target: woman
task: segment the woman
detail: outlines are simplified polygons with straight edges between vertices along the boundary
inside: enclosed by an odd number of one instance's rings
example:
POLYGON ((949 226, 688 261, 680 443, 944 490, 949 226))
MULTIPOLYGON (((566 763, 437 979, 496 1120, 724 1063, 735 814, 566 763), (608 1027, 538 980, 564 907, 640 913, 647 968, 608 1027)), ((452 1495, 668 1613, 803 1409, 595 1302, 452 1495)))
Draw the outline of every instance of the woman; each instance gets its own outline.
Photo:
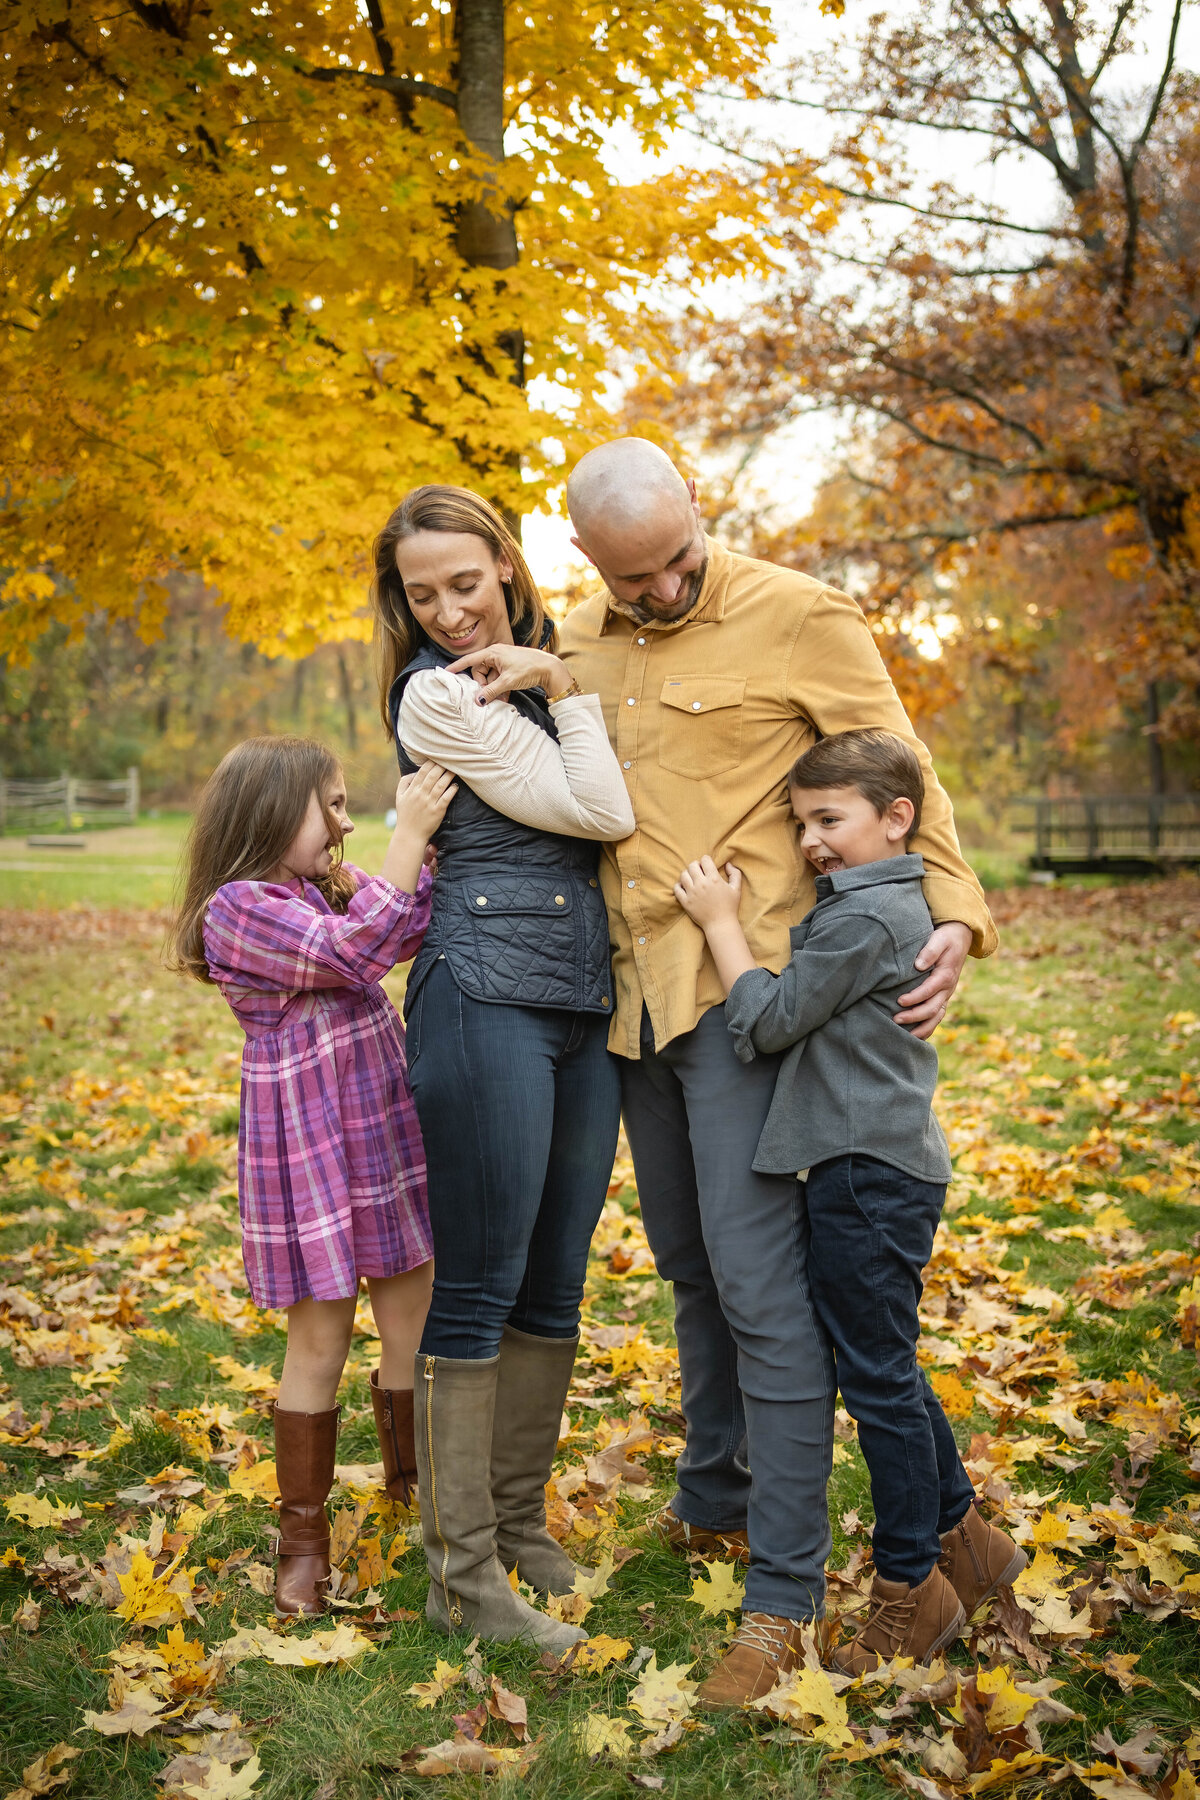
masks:
POLYGON ((519 547, 495 509, 465 489, 425 485, 406 496, 376 542, 373 596, 382 678, 382 710, 406 772, 429 760, 454 773, 459 788, 439 831, 431 923, 409 979, 406 1007, 410 1077, 426 1151, 435 1272, 431 1305, 416 1361, 415 1429, 424 1540, 431 1576, 427 1615, 436 1626, 502 1640, 524 1637, 558 1653, 586 1634, 548 1618, 516 1595, 507 1571, 544 1593, 570 1591, 576 1568, 545 1529, 544 1496, 574 1359, 587 1252, 611 1172, 619 1120, 619 1080, 605 1045, 612 1001, 607 922, 598 884, 596 840, 624 838, 635 822, 595 696, 583 695, 554 651, 555 635, 519 547), (493 700, 471 675, 502 678, 510 698, 493 700))

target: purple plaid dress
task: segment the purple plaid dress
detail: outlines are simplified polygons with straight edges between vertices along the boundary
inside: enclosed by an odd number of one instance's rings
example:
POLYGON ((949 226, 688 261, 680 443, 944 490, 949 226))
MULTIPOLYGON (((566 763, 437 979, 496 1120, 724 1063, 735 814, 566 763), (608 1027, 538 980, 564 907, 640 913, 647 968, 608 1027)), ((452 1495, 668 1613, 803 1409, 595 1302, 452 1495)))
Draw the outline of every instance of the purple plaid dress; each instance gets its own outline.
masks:
POLYGON ((304 1298, 324 1300, 353 1297, 361 1277, 390 1277, 431 1258, 424 1152, 409 1084, 402 1024, 378 982, 395 964, 413 957, 428 926, 431 882, 424 870, 415 897, 352 868, 360 885, 345 915, 333 912, 317 888, 241 880, 221 886, 210 904, 204 926, 205 955, 213 978, 247 1035, 242 1064, 239 1188, 244 1260, 251 1294, 260 1307, 285 1308, 304 1298))

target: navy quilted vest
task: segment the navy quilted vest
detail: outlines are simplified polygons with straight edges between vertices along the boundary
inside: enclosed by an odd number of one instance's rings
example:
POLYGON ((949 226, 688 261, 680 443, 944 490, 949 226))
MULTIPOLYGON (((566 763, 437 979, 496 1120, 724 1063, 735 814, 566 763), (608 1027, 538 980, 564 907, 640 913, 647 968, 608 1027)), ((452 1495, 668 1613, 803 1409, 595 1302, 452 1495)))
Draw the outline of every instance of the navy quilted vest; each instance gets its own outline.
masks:
MULTIPOLYGON (((459 988, 475 1000, 603 1013, 611 1012, 612 992, 607 916, 598 885, 598 848, 594 842, 546 832, 513 820, 484 803, 462 779, 437 834, 438 871, 434 885, 430 927, 410 974, 406 996, 415 996, 434 961, 443 956, 459 988)), ((401 771, 408 773, 416 768, 396 735, 399 710, 406 683, 420 670, 447 666, 454 658, 427 641, 392 684, 388 703, 401 771)), ((524 716, 556 739, 552 717, 541 690, 517 690, 509 698, 524 716)))

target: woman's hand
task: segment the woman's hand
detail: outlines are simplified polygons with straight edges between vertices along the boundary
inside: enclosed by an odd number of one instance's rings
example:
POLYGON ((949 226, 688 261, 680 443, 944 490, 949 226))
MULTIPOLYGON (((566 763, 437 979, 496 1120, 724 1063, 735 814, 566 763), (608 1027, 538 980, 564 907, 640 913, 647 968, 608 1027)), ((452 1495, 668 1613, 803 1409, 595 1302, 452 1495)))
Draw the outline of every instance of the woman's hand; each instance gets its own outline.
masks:
POLYGON ((453 776, 436 763, 427 762, 413 775, 400 777, 395 794, 396 824, 394 829, 409 838, 419 838, 424 847, 442 820, 451 801, 457 792, 453 776))
POLYGON ((742 886, 742 872, 732 863, 725 864, 725 876, 718 870, 712 858, 706 855, 701 860, 690 863, 682 873, 673 890, 677 901, 693 921, 703 928, 737 920, 742 886))
POLYGON ((564 662, 556 656, 527 646, 496 644, 467 654, 450 665, 448 672, 469 672, 481 689, 476 696, 477 704, 484 705, 490 700, 501 699, 515 689, 538 687, 552 700, 571 687, 572 678, 564 662))

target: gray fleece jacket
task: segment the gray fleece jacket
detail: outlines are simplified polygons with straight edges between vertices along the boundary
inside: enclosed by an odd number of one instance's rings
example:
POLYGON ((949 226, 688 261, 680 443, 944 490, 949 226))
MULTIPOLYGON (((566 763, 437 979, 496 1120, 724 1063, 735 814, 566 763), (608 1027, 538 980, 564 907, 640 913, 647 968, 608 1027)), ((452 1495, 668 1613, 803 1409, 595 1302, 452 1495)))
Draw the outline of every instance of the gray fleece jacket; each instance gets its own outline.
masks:
POLYGON ((817 905, 790 933, 793 955, 779 976, 760 968, 746 972, 734 984, 725 1007, 738 1058, 749 1063, 758 1054, 785 1052, 753 1167, 764 1173, 796 1173, 834 1156, 867 1154, 929 1183, 948 1183, 952 1170, 945 1138, 930 1109, 939 1071, 936 1050, 893 1022, 899 996, 923 980, 913 962, 934 928, 921 888, 925 868, 919 854, 904 855, 816 877, 817 905))

